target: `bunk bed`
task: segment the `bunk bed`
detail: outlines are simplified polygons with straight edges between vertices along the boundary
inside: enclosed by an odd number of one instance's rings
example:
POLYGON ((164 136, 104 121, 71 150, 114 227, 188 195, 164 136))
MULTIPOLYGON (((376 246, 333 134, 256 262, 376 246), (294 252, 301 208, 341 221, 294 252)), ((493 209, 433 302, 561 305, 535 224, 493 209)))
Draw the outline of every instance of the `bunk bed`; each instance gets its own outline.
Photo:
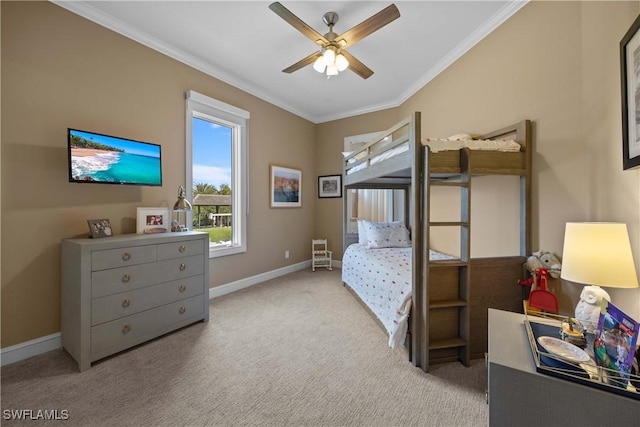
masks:
MULTIPOLYGON (((343 278, 345 285, 390 335, 390 345, 403 341, 407 347, 411 363, 427 372, 430 364, 458 360, 468 367, 471 358, 482 358, 487 351, 487 308, 522 311, 522 294, 517 282, 524 275, 523 266, 527 255, 531 253, 531 169, 532 155, 531 126, 528 120, 476 137, 477 143, 468 140, 468 136, 460 136, 450 141, 421 138, 421 115, 415 112, 355 151, 344 154, 344 189, 396 189, 405 191, 404 225, 411 236, 406 248, 389 248, 396 252, 404 250, 406 280, 410 281, 406 298, 396 298, 396 318, 381 318, 379 311, 367 295, 350 284, 359 273, 357 269, 367 264, 365 251, 354 252, 361 244, 359 233, 350 232, 346 200, 344 205, 343 278), (507 256, 471 259, 470 246, 472 177, 480 175, 518 175, 520 184, 519 253, 507 256), (431 192, 436 185, 460 189, 460 217, 452 221, 431 221, 431 192), (443 256, 430 248, 430 234, 433 227, 459 227, 460 257, 443 256), (505 140, 505 144, 494 145, 499 140, 505 140), (407 328, 403 329, 402 322, 406 319, 407 328)), ((370 249, 372 265, 381 266, 379 249, 370 249)), ((393 299, 389 291, 377 289, 373 297, 393 299)), ((382 280, 368 279, 374 288, 385 286, 382 280)), ((394 259, 395 266, 404 264, 394 259)))

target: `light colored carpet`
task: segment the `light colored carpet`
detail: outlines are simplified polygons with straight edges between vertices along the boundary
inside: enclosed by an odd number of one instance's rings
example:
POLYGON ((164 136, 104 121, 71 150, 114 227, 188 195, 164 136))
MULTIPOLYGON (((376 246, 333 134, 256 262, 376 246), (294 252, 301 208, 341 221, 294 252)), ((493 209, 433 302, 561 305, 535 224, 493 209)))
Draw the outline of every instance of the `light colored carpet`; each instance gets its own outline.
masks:
MULTIPOLYGON (((90 370, 80 373, 71 357, 62 350, 51 352, 2 368, 1 410, 29 409, 34 410, 68 410, 69 419, 56 424, 90 426, 202 426, 206 425, 245 426, 487 426, 488 408, 485 398, 487 375, 484 361, 476 360, 467 368, 458 363, 435 365, 427 374, 409 364, 405 350, 389 350, 385 334, 341 283, 339 269, 297 272, 212 300, 210 322, 196 324, 95 364, 90 370)), ((19 422, 2 419, 2 425, 15 425, 19 422)), ((38 421, 39 425, 55 422, 38 421)))

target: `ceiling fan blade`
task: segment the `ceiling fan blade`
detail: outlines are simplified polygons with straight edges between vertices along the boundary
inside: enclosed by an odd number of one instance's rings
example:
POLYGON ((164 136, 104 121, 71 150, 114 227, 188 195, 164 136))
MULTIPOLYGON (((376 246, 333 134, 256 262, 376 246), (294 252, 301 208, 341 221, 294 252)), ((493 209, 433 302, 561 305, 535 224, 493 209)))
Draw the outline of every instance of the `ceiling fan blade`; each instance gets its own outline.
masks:
POLYGON ((340 44, 343 49, 354 44, 360 40, 400 17, 399 11, 395 5, 392 4, 354 27, 348 30, 335 39, 340 44))
POLYGON ((310 39, 315 43, 321 46, 330 43, 327 39, 307 24, 278 2, 275 2, 269 5, 269 8, 305 36, 310 39))
POLYGON ((348 60, 349 64, 348 68, 364 79, 368 78, 375 73, 360 61, 343 49, 341 52, 348 60))
POLYGON ((308 56, 283 70, 282 71, 286 73, 291 73, 296 71, 302 68, 315 62, 316 59, 321 56, 321 52, 314 52, 308 56))

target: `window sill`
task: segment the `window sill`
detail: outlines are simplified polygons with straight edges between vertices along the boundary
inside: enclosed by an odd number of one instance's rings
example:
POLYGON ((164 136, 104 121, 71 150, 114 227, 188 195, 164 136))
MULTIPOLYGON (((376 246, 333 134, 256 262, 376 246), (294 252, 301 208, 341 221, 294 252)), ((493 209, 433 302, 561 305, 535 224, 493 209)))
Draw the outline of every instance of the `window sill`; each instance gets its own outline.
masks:
POLYGON ((220 257, 237 254, 246 252, 246 248, 243 246, 228 246, 210 245, 209 250, 209 258, 215 258, 220 257))

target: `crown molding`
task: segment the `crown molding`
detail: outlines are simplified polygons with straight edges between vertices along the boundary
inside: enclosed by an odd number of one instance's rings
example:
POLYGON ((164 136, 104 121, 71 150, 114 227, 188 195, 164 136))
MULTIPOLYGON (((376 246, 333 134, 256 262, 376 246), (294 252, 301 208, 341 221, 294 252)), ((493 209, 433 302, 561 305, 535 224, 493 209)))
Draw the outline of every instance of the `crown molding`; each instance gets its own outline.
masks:
POLYGON ((312 122, 317 123, 316 118, 284 102, 265 93, 258 87, 243 80, 229 74, 215 65, 190 55, 170 44, 156 38, 96 9, 85 1, 48 0, 52 3, 73 13, 148 47, 182 63, 230 85, 246 92, 274 105, 312 122))
POLYGON ((527 4, 531 0, 516 0, 514 1, 508 1, 506 5, 497 12, 482 26, 477 29, 453 49, 434 66, 402 94, 394 100, 395 106, 401 105, 422 88, 446 69, 507 20, 527 4))
POLYGON ((425 74, 405 91, 395 98, 384 102, 322 116, 312 115, 266 93, 257 86, 229 74, 213 64, 199 59, 171 45, 134 28, 98 10, 85 1, 48 0, 52 3, 82 17, 146 46, 197 70, 270 103, 291 113, 316 124, 332 121, 400 106, 427 84, 528 3, 531 0, 519 0, 509 1, 482 26, 475 31, 452 50, 433 67, 428 70, 425 74))

